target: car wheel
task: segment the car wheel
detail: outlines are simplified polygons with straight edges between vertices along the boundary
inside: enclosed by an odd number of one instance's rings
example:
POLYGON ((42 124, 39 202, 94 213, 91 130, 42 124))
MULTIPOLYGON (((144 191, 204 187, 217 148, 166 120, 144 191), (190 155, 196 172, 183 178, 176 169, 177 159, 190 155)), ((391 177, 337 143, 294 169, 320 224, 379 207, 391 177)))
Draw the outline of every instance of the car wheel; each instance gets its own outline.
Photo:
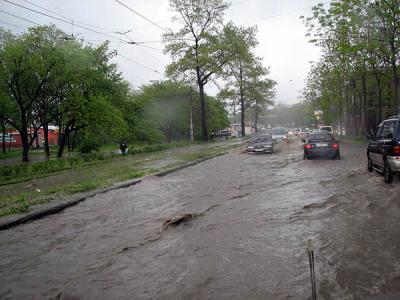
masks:
POLYGON ((390 184, 391 182, 392 184, 393 179, 393 175, 390 169, 389 163, 385 162, 384 173, 384 178, 385 182, 390 184))
POLYGON ((341 160, 340 152, 338 152, 336 156, 337 161, 338 160, 341 160))
POLYGON ((373 171, 373 168, 372 161, 368 155, 368 171, 371 172, 373 171))

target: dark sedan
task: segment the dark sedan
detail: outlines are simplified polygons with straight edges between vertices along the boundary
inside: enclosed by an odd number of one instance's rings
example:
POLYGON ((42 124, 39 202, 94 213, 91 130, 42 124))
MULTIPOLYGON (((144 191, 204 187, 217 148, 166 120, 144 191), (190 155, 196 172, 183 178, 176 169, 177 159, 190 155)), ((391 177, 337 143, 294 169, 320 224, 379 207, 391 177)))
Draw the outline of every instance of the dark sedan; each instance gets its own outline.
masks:
POLYGON ((304 154, 303 159, 310 159, 320 157, 325 157, 333 159, 340 159, 340 148, 339 143, 331 133, 327 132, 318 132, 314 133, 311 133, 308 137, 307 141, 304 145, 304 154))
POLYGON ((257 138, 253 140, 248 144, 247 148, 247 152, 252 153, 273 153, 273 143, 272 138, 270 135, 266 135, 257 138))

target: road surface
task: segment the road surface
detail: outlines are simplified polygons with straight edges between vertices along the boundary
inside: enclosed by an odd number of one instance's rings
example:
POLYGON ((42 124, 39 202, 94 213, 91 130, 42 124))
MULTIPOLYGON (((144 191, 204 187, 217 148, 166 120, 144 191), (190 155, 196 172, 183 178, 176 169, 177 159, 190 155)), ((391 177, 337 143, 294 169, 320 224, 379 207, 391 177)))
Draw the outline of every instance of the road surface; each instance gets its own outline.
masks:
POLYGON ((307 240, 312 239, 315 247, 317 284, 319 299, 361 299, 400 294, 400 184, 397 177, 393 185, 386 185, 380 175, 366 171, 365 148, 360 145, 342 144, 342 160, 303 160, 300 142, 280 143, 273 155, 249 155, 238 150, 164 177, 148 177, 141 184, 95 196, 59 214, 8 230, 0 232, 0 299, 42 299, 46 298, 69 299, 309 299, 311 295, 307 251, 307 240), (168 219, 176 220, 185 217, 179 225, 169 224, 168 219))

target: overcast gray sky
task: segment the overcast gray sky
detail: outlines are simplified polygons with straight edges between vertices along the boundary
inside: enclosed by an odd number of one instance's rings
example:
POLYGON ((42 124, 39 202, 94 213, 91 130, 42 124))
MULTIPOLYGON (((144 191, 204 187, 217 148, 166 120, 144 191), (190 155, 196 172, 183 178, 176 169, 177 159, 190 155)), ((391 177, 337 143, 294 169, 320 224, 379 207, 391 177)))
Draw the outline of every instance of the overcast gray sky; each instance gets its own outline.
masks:
MULTIPOLYGON (((20 33, 33 24, 25 20, 29 20, 41 24, 53 23, 68 33, 76 35, 94 44, 98 44, 105 40, 111 40, 111 49, 115 49, 122 55, 129 59, 117 55, 115 60, 126 78, 135 87, 145 84, 152 80, 164 79, 164 68, 170 61, 169 56, 162 53, 163 46, 160 42, 163 31, 160 27, 174 28, 175 24, 171 22, 172 13, 169 8, 169 0, 119 0, 137 12, 146 17, 158 25, 153 24, 113 0, 8 0, 21 5, 60 18, 68 18, 66 23, 8 3, 0 0, 0 22, 0 26, 20 33), (141 45, 133 45, 119 41, 119 37, 126 41, 145 42, 141 45), (78 27, 79 25, 105 34, 92 32, 78 27), (25 19, 24 20, 5 14, 4 11, 25 19), (52 12, 44 10, 32 4, 42 7, 52 12), (116 32, 124 33, 128 31, 125 36, 116 32), (71 19, 75 25, 71 25, 71 19)), ((308 17, 311 13, 311 7, 321 2, 327 4, 330 0, 231 0, 232 5, 226 12, 226 21, 231 20, 237 25, 252 26, 257 25, 259 45, 256 49, 256 54, 264 58, 264 65, 270 67, 270 77, 278 82, 276 90, 276 102, 281 103, 292 104, 298 101, 299 91, 304 87, 306 76, 310 67, 309 62, 318 60, 320 50, 315 46, 308 43, 305 37, 306 30, 299 17, 303 15, 308 17)), ((205 91, 214 96, 218 89, 210 83, 205 91)))

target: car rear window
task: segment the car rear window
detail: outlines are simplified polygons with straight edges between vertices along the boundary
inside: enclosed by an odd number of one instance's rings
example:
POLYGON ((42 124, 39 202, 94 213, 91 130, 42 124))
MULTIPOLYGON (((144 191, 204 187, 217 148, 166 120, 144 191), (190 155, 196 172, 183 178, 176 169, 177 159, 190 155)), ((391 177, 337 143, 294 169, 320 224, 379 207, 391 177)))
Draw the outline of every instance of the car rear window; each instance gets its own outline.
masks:
POLYGON ((332 134, 326 133, 312 133, 314 134, 310 134, 308 139, 311 141, 315 140, 332 141, 334 140, 334 138, 332 134))
POLYGON ((324 126, 320 127, 321 132, 322 131, 325 131, 332 132, 332 128, 328 126, 324 126))

